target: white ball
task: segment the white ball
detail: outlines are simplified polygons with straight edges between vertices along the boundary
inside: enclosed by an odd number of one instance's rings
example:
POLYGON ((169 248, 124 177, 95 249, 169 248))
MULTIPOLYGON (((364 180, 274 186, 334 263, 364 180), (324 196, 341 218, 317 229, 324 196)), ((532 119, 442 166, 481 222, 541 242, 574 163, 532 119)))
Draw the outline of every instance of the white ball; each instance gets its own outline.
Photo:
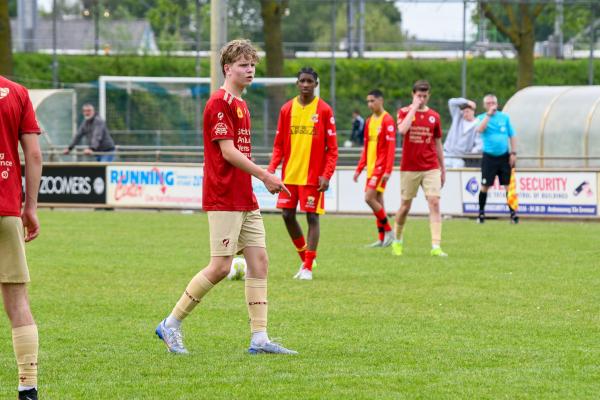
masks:
POLYGON ((244 280, 246 275, 247 265, 245 260, 242 256, 233 258, 230 270, 227 276, 227 279, 232 280, 244 280))

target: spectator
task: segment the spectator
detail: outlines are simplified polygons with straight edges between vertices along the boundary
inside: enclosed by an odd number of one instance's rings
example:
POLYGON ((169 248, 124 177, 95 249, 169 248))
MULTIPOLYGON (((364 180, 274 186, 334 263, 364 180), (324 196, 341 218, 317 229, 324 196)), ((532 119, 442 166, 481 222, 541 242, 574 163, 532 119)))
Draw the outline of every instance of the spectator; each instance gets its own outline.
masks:
POLYGON ((476 153, 481 153, 481 139, 477 132, 477 128, 479 121, 475 116, 476 102, 462 98, 451 98, 448 103, 449 110, 452 118, 452 123, 444 143, 445 163, 447 168, 461 168, 465 167, 468 161, 462 158, 463 156, 476 153))
POLYGON ((363 132, 364 128, 364 120, 361 116, 359 110, 355 109, 352 114, 353 119, 352 120, 352 131, 350 141, 354 144, 359 146, 363 146, 364 142, 364 136, 363 132))
MULTIPOLYGON (((107 153, 114 152, 115 148, 114 142, 107 129, 105 121, 96 113, 93 105, 89 103, 85 103, 82 108, 84 120, 79 127, 76 135, 69 146, 63 154, 69 154, 72 149, 79 143, 84 136, 88 137, 89 147, 84 150, 84 154, 88 155, 92 155, 96 152, 107 153)), ((100 162, 110 162, 114 160, 114 153, 109 154, 99 154, 95 155, 96 160, 100 162)))

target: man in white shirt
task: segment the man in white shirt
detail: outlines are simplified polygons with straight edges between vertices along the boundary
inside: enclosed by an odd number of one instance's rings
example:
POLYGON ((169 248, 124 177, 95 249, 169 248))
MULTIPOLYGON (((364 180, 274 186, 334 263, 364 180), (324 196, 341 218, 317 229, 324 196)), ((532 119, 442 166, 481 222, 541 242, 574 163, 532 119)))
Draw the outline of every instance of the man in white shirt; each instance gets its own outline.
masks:
POLYGON ((476 131, 479 121, 475 116, 476 103, 470 100, 462 98, 451 98, 448 103, 450 113, 452 117, 452 123, 444 143, 445 162, 446 168, 461 168, 465 167, 465 161, 462 157, 465 155, 481 153, 481 140, 476 131))

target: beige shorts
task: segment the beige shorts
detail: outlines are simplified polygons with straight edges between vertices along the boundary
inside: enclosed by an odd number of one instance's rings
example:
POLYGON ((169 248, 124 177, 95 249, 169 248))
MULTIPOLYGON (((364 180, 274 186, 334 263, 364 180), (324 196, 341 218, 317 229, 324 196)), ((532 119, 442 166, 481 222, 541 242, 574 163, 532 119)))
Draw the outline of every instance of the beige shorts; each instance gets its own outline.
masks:
POLYGON ((425 196, 440 197, 441 187, 441 169, 433 169, 435 170, 419 171, 401 171, 400 177, 401 179, 401 200, 410 200, 416 197, 418 189, 421 185, 423 189, 425 196))
POLYGON ((239 211, 207 211, 208 216, 210 235, 210 240, 211 256, 231 256, 239 253, 246 247, 259 247, 266 248, 265 233, 262 217, 259 210, 245 212, 239 211))
POLYGON ((21 218, 12 216, 0 216, 0 283, 25 283, 30 281, 30 279, 25 251, 24 230, 21 218))

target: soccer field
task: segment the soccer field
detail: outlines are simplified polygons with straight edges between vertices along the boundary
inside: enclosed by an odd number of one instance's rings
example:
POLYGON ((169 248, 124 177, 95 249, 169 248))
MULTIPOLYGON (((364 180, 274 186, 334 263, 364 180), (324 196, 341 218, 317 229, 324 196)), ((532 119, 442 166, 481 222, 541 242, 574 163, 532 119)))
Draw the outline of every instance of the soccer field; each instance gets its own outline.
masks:
MULTIPOLYGON (((32 280, 30 301, 40 330, 40 396, 44 399, 411 399, 593 399, 600 395, 600 260, 600 223, 523 221, 516 227, 503 220, 477 225, 471 220, 449 220, 444 223, 443 248, 451 257, 437 260, 430 257, 428 220, 410 218, 405 230, 405 256, 393 257, 389 249, 367 249, 362 246, 373 241, 376 233, 374 218, 327 216, 321 219, 321 240, 314 282, 291 280, 300 263, 279 215, 265 215, 270 262, 269 309, 269 334, 301 353, 297 356, 251 356, 245 353, 250 338, 242 281, 225 281, 215 288, 182 326, 190 356, 172 356, 154 335, 155 326, 171 309, 192 276, 209 261, 207 215, 149 212, 89 212, 41 211, 42 235, 28 247, 32 280)), ((8 322, 5 316, 0 321, 0 399, 16 398, 16 371, 8 322)))

